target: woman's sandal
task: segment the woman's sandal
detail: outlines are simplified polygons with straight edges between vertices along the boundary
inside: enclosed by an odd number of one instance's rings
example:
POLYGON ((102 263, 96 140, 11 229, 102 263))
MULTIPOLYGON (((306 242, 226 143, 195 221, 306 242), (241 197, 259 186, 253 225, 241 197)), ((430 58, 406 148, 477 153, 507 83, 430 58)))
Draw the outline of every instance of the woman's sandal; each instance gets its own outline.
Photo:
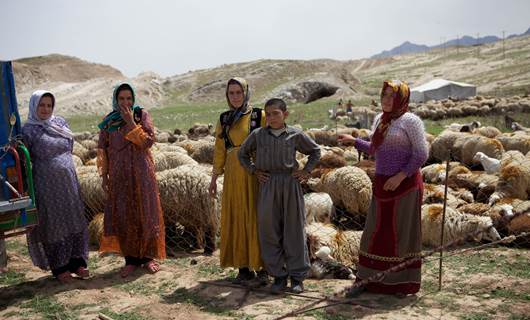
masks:
POLYGON ((80 278, 85 280, 89 278, 90 277, 90 273, 88 269, 80 266, 74 273, 80 278))
POLYGON ((62 284, 66 284, 71 283, 73 279, 71 273, 67 271, 62 273, 58 275, 57 274, 57 278, 62 284))
POLYGON ((124 278, 128 277, 130 274, 136 270, 137 266, 133 265, 126 265, 121 269, 120 274, 122 278, 124 278))
POLYGON ((153 260, 151 260, 142 266, 147 269, 147 271, 152 274, 153 274, 159 271, 160 271, 160 265, 153 260))

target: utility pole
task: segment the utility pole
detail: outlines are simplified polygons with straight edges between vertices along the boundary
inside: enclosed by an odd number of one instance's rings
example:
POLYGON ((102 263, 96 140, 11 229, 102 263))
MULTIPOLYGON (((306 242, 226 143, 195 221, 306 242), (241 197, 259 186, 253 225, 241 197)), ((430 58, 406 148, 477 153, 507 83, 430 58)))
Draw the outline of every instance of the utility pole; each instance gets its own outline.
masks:
POLYGON ((457 56, 459 53, 459 36, 457 33, 457 39, 456 37, 457 43, 456 41, 456 46, 457 56))
POLYGON ((504 61, 505 57, 505 32, 503 29, 502 34, 503 34, 502 43, 503 59, 504 61))
POLYGON ((477 33, 476 43, 477 49, 477 58, 479 58, 479 33, 477 33))

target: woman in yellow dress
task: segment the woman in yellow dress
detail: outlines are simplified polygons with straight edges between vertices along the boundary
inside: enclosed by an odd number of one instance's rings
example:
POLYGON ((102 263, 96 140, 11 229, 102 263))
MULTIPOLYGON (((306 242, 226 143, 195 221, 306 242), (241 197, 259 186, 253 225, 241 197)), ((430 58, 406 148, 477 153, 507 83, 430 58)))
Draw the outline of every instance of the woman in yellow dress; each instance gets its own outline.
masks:
POLYGON ((263 110, 251 107, 249 103, 250 94, 247 82, 241 78, 233 78, 228 81, 226 92, 226 97, 230 110, 222 113, 216 127, 216 137, 213 170, 209 191, 213 197, 217 192, 217 176, 224 174, 223 192, 221 206, 220 264, 222 268, 231 267, 239 268, 239 273, 233 282, 240 284, 252 280, 257 275, 260 284, 265 285, 268 280, 267 273, 262 270, 263 264, 260 253, 257 224, 257 206, 258 184, 256 177, 248 173, 240 164, 237 154, 240 146, 252 130, 265 125, 265 115, 263 110))

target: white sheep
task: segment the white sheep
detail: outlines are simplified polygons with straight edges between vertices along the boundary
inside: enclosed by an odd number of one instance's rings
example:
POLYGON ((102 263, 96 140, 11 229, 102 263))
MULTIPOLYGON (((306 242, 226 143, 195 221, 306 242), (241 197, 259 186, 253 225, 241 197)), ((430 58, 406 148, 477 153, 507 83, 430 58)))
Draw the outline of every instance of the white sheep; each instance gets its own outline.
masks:
POLYGON ((477 152, 482 152, 486 155, 493 158, 500 159, 504 151, 502 144, 497 140, 478 135, 469 134, 458 138, 455 140, 451 150, 454 159, 460 161, 468 166, 473 165, 473 158, 477 152))
POLYGON ((453 147, 454 143, 457 139, 461 137, 471 135, 468 133, 456 132, 449 130, 445 130, 437 136, 432 142, 431 147, 430 153, 431 157, 439 161, 446 161, 449 157, 449 155, 453 147))
POLYGON ((331 225, 319 223, 312 223, 305 227, 306 232, 309 242, 311 256, 315 256, 322 247, 328 247, 330 250, 329 255, 331 259, 333 259, 342 264, 355 269, 358 262, 360 243, 362 235, 362 231, 357 231, 349 230, 345 231, 337 230, 331 225))
POLYGON ((500 135, 501 135, 501 131, 498 128, 490 126, 485 126, 487 127, 481 127, 474 130, 473 132, 480 135, 490 138, 495 138, 500 135))
POLYGON ((179 152, 169 152, 161 151, 163 152, 155 151, 152 154, 156 172, 162 171, 170 169, 175 168, 182 165, 194 165, 198 163, 186 154, 179 152))
POLYGON ((337 146, 337 136, 335 132, 336 131, 329 130, 331 131, 323 130, 313 130, 309 131, 304 132, 318 144, 320 145, 333 146, 337 146))
POLYGON ((155 143, 151 150, 154 152, 154 151, 165 152, 175 152, 182 153, 187 155, 188 154, 187 150, 180 146, 175 144, 161 143, 155 143))
MULTIPOLYGON (((445 189, 443 185, 437 185, 426 183, 424 186, 423 199, 423 203, 428 204, 438 204, 443 203, 444 199, 445 189)), ((447 200, 447 206, 456 209, 460 205, 467 203, 467 201, 462 200, 458 198, 454 195, 456 193, 450 188, 448 188, 447 200)))
POLYGON ((501 162, 500 160, 495 158, 489 157, 485 154, 482 152, 477 152, 473 158, 473 161, 480 162, 485 170, 488 174, 494 174, 499 172, 500 170, 501 164, 500 166, 501 162))
MULTIPOLYGON (((182 225, 186 231, 190 232, 200 247, 204 247, 215 244, 215 236, 218 230, 220 218, 220 212, 218 202, 216 198, 212 198, 208 193, 208 187, 211 179, 203 167, 196 165, 183 165, 176 168, 155 173, 159 186, 161 203, 164 214, 166 225, 170 226, 178 224, 182 225)), ((219 184, 218 189, 222 193, 222 188, 219 184)))
POLYGON ((496 137, 502 144, 505 150, 507 151, 511 150, 515 150, 519 151, 524 154, 530 152, 530 134, 524 131, 517 131, 513 133, 505 133, 500 135, 496 137))
POLYGON ((361 169, 356 167, 346 166, 332 171, 323 175, 320 179, 309 179, 308 184, 311 189, 318 192, 325 192, 330 195, 335 205, 344 208, 350 213, 355 214, 366 215, 371 202, 372 194, 372 184, 367 174, 361 169))
POLYGON ((194 150, 191 154, 191 157, 195 160, 200 163, 206 163, 213 164, 214 151, 215 145, 214 141, 201 140, 201 143, 197 144, 194 146, 194 150))
POLYGON ((72 154, 72 159, 74 163, 74 166, 77 167, 83 166, 83 162, 81 158, 78 156, 74 154, 72 154))
POLYGON ((315 193, 309 193, 304 195, 304 199, 306 219, 306 225, 314 222, 331 223, 331 219, 335 211, 331 197, 327 193, 321 192, 315 193))
MULTIPOLYGON (((446 174, 446 163, 439 164, 441 163, 436 163, 423 167, 421 170, 422 175, 425 182, 437 184, 445 182, 446 174)), ((449 177, 456 174, 466 172, 464 173, 471 172, 467 168, 463 166, 458 162, 449 162, 449 177)))
POLYGON ((89 244, 96 246, 99 246, 101 237, 103 235, 104 225, 104 213, 99 212, 101 213, 97 213, 89 223, 88 229, 89 235, 89 244))
POLYGON ((83 166, 75 168, 80 186, 81 196, 85 205, 85 209, 90 220, 92 216, 99 212, 103 212, 106 200, 106 195, 102 188, 102 179, 99 174, 96 166, 83 166))
MULTIPOLYGON (((494 227, 491 217, 480 216, 476 216, 468 214, 460 213, 456 210, 448 207, 446 211, 444 230, 444 245, 459 239, 464 240, 468 239, 473 235, 473 240, 478 241, 484 240, 495 241, 500 239, 500 235, 494 227)), ((440 245, 440 235, 443 209, 443 205, 439 204, 422 205, 422 216, 421 220, 422 228, 422 241, 423 245, 432 246, 436 246, 440 245)))
POLYGON ((90 157, 89 156, 90 151, 77 141, 74 141, 72 154, 73 154, 79 157, 83 162, 83 163, 87 161, 90 157))

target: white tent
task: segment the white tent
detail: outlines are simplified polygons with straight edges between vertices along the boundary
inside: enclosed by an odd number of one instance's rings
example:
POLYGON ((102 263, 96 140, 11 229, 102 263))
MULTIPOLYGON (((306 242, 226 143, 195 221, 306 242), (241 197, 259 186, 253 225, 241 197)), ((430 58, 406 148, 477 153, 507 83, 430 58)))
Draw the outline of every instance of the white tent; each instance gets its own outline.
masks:
POLYGON ((469 84, 451 81, 443 79, 435 79, 423 85, 411 89, 411 93, 410 102, 422 102, 430 100, 438 100, 445 99, 449 97, 461 99, 476 95, 476 86, 469 84))

